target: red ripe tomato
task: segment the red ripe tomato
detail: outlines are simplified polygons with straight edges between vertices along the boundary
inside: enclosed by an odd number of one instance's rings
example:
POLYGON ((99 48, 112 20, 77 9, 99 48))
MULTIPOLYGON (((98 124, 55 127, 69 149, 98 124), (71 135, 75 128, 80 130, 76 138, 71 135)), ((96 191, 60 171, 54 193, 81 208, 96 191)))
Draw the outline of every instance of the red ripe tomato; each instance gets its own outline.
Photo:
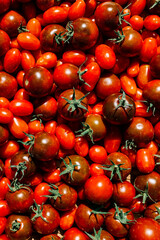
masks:
POLYGON ((46 25, 60 23, 62 23, 66 21, 68 16, 68 12, 67 12, 66 8, 59 6, 54 6, 46 10, 43 14, 43 19, 46 25))
POLYGON ((85 137, 77 137, 76 136, 75 141, 74 149, 77 154, 83 157, 87 156, 89 151, 89 144, 85 137))
POLYGON ((117 152, 120 146, 122 139, 122 135, 120 130, 119 127, 118 127, 114 125, 110 125, 110 128, 109 126, 108 131, 104 139, 104 146, 107 152, 108 153, 117 152))
POLYGON ((70 63, 75 65, 78 66, 82 65, 85 61, 86 60, 86 56, 84 52, 80 50, 68 50, 70 51, 66 51, 63 53, 62 60, 66 63, 70 63))
POLYGON ((149 37, 151 38, 146 38, 144 39, 140 53, 140 59, 144 62, 149 62, 153 56, 157 53, 157 42, 155 38, 149 37))
POLYGON ((31 33, 27 32, 23 32, 21 33, 17 36, 17 40, 19 44, 23 49, 28 50, 36 50, 40 48, 40 42, 38 38, 31 33))
POLYGON ((86 234, 82 231, 75 227, 73 227, 69 229, 64 233, 64 240, 70 240, 72 237, 72 240, 76 240, 78 236, 78 239, 81 240, 88 240, 88 238, 86 234))
POLYGON ((100 67, 104 69, 109 69, 113 68, 116 62, 116 57, 114 52, 110 47, 105 44, 101 44, 97 46, 95 50, 95 54, 96 60, 100 67))
POLYGON ((4 60, 4 70, 9 73, 14 73, 17 69, 19 66, 21 62, 21 55, 20 51, 16 48, 11 48, 10 51, 9 49, 5 55, 4 60))
POLYGON ((150 173, 154 170, 155 166, 155 163, 154 158, 152 154, 149 149, 140 149, 137 151, 136 160, 136 165, 138 169, 140 172, 145 174, 150 173))
POLYGON ((85 12, 86 4, 84 0, 77 0, 77 1, 73 3, 69 9, 68 14, 68 19, 72 21, 76 19, 84 16, 85 12))
POLYGON ((9 109, 5 108, 0 108, 0 124, 8 124, 13 118, 13 114, 9 109))
MULTIPOLYGON (((22 50, 21 55, 21 65, 24 71, 26 71, 33 67, 35 67, 35 59, 31 52, 27 50, 22 50)), ((21 71, 20 73, 22 73, 21 71)))
POLYGON ((27 124, 22 118, 18 117, 14 117, 11 122, 10 122, 8 126, 10 131, 14 137, 19 138, 17 139, 22 139, 26 136, 25 133, 28 133, 28 126, 27 124))
POLYGON ((2 97, 6 97, 4 98, 10 99, 14 96, 17 91, 18 84, 17 83, 16 79, 11 75, 5 72, 1 71, 0 74, 0 91, 1 95, 0 96, 2 97))
POLYGON ((74 133, 68 126, 64 124, 61 124, 57 126, 56 131, 55 133, 58 139, 61 146, 65 149, 73 149, 73 148, 75 144, 75 137, 74 133))
POLYGON ((8 192, 10 183, 10 180, 6 177, 2 177, 0 180, 0 190, 1 188, 0 196, 0 200, 4 200, 7 192, 8 192))
POLYGON ((31 18, 27 23, 26 27, 29 31, 31 33, 38 38, 39 38, 41 30, 41 25, 39 21, 37 21, 39 20, 35 18, 31 18))
POLYGON ((6 53, 10 48, 10 37, 9 36, 5 31, 1 30, 0 31, 0 40, 1 38, 0 47, 0 57, 6 54, 6 53))
POLYGON ((36 66, 39 66, 44 67, 48 69, 55 67, 57 62, 57 58, 56 54, 55 54, 51 52, 46 52, 44 53, 38 58, 36 62, 36 66))
POLYGON ((12 100, 9 105, 9 108, 12 113, 16 116, 27 116, 32 114, 34 109, 33 108, 33 104, 30 102, 26 100, 12 100))
POLYGON ((89 150, 89 156, 92 161, 96 163, 104 164, 107 158, 107 154, 106 150, 103 146, 97 145, 93 145, 89 150))
POLYGON ((160 17, 157 15, 148 15, 144 20, 144 27, 148 30, 152 31, 157 30, 160 26, 160 17))

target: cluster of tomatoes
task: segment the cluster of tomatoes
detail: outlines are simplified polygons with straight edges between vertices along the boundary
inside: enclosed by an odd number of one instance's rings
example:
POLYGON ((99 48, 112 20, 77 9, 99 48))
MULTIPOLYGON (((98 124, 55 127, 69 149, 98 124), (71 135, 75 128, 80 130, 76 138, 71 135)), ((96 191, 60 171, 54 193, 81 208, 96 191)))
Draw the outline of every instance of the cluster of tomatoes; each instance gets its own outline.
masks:
POLYGON ((75 0, 0 0, 0 240, 61 240, 160 240, 160 78, 160 0, 154 0, 75 0))

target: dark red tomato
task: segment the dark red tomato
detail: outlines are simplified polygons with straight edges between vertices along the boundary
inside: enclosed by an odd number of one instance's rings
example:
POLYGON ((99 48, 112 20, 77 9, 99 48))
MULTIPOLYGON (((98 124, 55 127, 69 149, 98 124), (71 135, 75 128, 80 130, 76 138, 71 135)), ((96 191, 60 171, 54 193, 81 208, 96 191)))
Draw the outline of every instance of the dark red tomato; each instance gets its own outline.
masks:
POLYGON ((122 12, 122 7, 117 3, 109 1, 101 3, 97 6, 97 7, 94 14, 96 24, 97 24, 99 28, 103 31, 110 31, 118 28, 119 24, 120 24, 119 19, 121 20, 123 19, 119 18, 119 13, 122 12))
POLYGON ((18 100, 14 99, 16 100, 12 100, 9 105, 9 108, 12 113, 16 116, 28 116, 32 114, 34 109, 33 108, 33 104, 27 100, 18 100))
POLYGON ((135 114, 135 105, 134 100, 123 92, 123 94, 119 93, 112 94, 108 96, 105 100, 103 104, 103 115, 104 117, 109 123, 118 125, 125 124, 129 123, 133 118, 135 114))
POLYGON ((160 54, 158 54, 154 55, 151 59, 150 64, 151 74, 152 74, 154 78, 158 78, 159 80, 160 76, 160 54))
POLYGON ((6 54, 6 53, 10 48, 10 41, 11 41, 9 36, 5 31, 1 30, 0 31, 0 41, 1 39, 0 44, 0 57, 6 54))
POLYGON ((159 223, 160 223, 159 214, 160 206, 160 202, 156 202, 158 203, 154 203, 150 205, 148 205, 144 212, 144 217, 151 218, 155 220, 159 223))
POLYGON ((0 200, 1 200, 5 199, 6 193, 7 193, 9 189, 10 181, 7 177, 2 177, 0 180, 0 190, 1 188, 0 195, 0 200))
POLYGON ((31 219, 33 226, 33 227, 35 230, 37 232, 44 235, 50 234, 54 232, 58 227, 60 222, 60 216, 57 210, 56 210, 49 204, 44 204, 43 207, 39 205, 36 205, 36 207, 33 207, 33 211, 31 214, 31 219), (41 216, 36 216, 36 212, 41 212, 41 216))
POLYGON ((8 141, 9 137, 9 132, 6 126, 4 125, 0 125, 0 146, 4 144, 8 141))
POLYGON ((144 240, 142 239, 148 240, 152 240, 154 239, 159 240, 160 238, 159 231, 160 233, 160 228, 158 223, 154 220, 150 218, 141 217, 141 218, 136 219, 135 223, 130 227, 129 234, 129 240, 144 240))
POLYGON ((21 25, 24 26, 26 25, 26 21, 24 17, 17 12, 13 10, 12 10, 8 12, 2 17, 2 18, 0 22, 0 28, 6 32, 10 37, 16 37, 18 34, 18 28, 21 28, 21 25))
POLYGON ((141 50, 142 44, 142 38, 139 32, 136 31, 132 29, 128 29, 123 31, 124 38, 122 38, 123 40, 119 43, 118 50, 119 53, 126 57, 134 57, 139 55, 141 50))
POLYGON ((54 118, 57 112, 57 101, 51 96, 46 96, 44 97, 43 97, 39 99, 35 99, 34 103, 33 101, 34 109, 34 114, 36 114, 36 115, 41 117, 39 118, 45 121, 48 121, 54 118))
POLYGON ((113 186, 111 182, 108 177, 104 175, 99 175, 101 176, 93 176, 88 179, 85 183, 84 188, 85 197, 90 201, 95 204, 102 205, 107 203, 112 196, 113 192, 113 186))
POLYGON ((65 237, 62 239, 67 240, 71 240, 69 239, 76 240, 78 237, 78 240, 88 240, 87 234, 86 236, 85 233, 77 228, 75 227, 73 227, 69 229, 65 232, 63 237, 65 237))
POLYGON ((137 187, 137 192, 143 194, 143 192, 146 192, 147 202, 156 202, 160 201, 160 193, 159 189, 160 179, 160 174, 154 171, 151 172, 151 173, 143 175, 140 175, 135 178, 134 185, 136 189, 137 187))
POLYGON ((89 164, 87 160, 83 157, 78 155, 71 155, 69 156, 68 156, 62 161, 60 165, 60 169, 61 173, 60 174, 62 178, 65 182, 70 184, 73 185, 81 185, 85 183, 89 176, 89 164))
POLYGON ((53 158, 52 160, 48 161, 39 161, 38 165, 40 169, 41 169, 45 172, 51 172, 55 170, 56 170, 57 166, 57 163, 55 159, 53 158))
POLYGON ((121 181, 121 182, 126 179, 126 177, 130 174, 131 170, 131 162, 129 158, 124 154, 120 152, 113 152, 107 156, 107 159, 104 166, 105 174, 112 179, 114 180, 112 181, 121 181))
POLYGON ((11 211, 17 213, 26 213, 29 209, 33 203, 34 201, 34 194, 32 189, 28 187, 27 188, 23 188, 23 187, 17 190, 13 189, 12 190, 10 189, 6 194, 6 200, 11 211))
POLYGON ((24 88, 27 91, 29 95, 40 98, 41 97, 45 96, 49 94, 52 88, 53 82, 53 78, 51 74, 46 68, 40 67, 34 67, 32 68, 31 68, 26 72, 23 80, 24 88))
POLYGON ((43 236, 43 237, 39 239, 41 240, 60 240, 60 237, 55 234, 51 234, 49 235, 43 236))
POLYGON ((160 121, 159 121, 155 124, 154 129, 154 134, 155 140, 159 145, 160 141, 160 121))
POLYGON ((79 229, 83 231, 89 232, 93 232, 94 228, 96 230, 99 230, 102 225, 104 221, 104 219, 103 215, 92 212, 93 209, 84 204, 81 203, 78 207, 75 214, 75 222, 79 229))
POLYGON ((120 80, 115 74, 111 73, 103 73, 100 78, 96 86, 96 93, 99 98, 104 99, 108 96, 114 93, 120 92, 121 88, 121 85, 120 80))
POLYGON ((101 140, 102 139, 105 137, 107 130, 106 126, 105 125, 101 116, 102 115, 94 114, 89 114, 86 118, 85 123, 83 125, 83 129, 79 130, 79 132, 83 132, 79 135, 82 136, 84 131, 84 135, 87 134, 88 139, 92 141, 92 142, 101 140))
POLYGON ((108 129, 108 131, 104 139, 104 146, 107 152, 108 153, 117 152, 121 144, 122 139, 122 135, 119 127, 115 125, 110 125, 108 129))
POLYGON ((15 215, 13 214, 8 217, 5 230, 6 234, 9 238, 9 239, 13 240, 24 239, 28 240, 32 234, 32 226, 30 218, 28 216, 20 215, 15 215))
POLYGON ((55 53, 60 52, 63 50, 63 46, 62 45, 58 45, 58 44, 55 39, 55 34, 57 34, 57 35, 65 31, 65 28, 62 26, 58 24, 50 24, 43 28, 43 29, 40 34, 40 41, 42 49, 46 51, 50 51, 55 53))
POLYGON ((134 222, 134 216, 132 212, 127 212, 130 210, 127 208, 123 208, 125 207, 118 208, 117 206, 114 208, 112 208, 107 211, 109 212, 107 215, 105 219, 105 222, 106 230, 110 233, 115 237, 122 238, 122 237, 126 237, 128 233, 129 227, 130 229, 130 224, 134 222))
POLYGON ((53 74, 53 80, 56 85, 61 89, 63 90, 75 87, 77 87, 79 83, 78 67, 72 64, 68 63, 63 63, 55 68, 53 74))
POLYGON ((58 125, 56 129, 56 133, 55 133, 58 139, 61 146, 62 147, 65 149, 73 149, 73 148, 75 144, 75 136, 73 131, 65 124, 61 124, 59 125, 58 125))
POLYGON ((7 11, 9 8, 11 4, 11 0, 7 0, 3 1, 0 1, 0 14, 1 14, 7 11))
POLYGON ((114 201, 117 205, 122 207, 126 207, 130 206, 130 205, 132 202, 135 196, 136 192, 134 186, 132 185, 133 184, 127 181, 123 181, 125 182, 118 182, 113 184, 113 193, 112 197, 114 201))
POLYGON ((31 33, 29 32, 21 32, 23 33, 19 33, 17 37, 17 41, 18 43, 23 49, 28 50, 38 50, 40 47, 40 40, 35 36, 31 33))
POLYGON ((18 179, 24 179, 36 173, 36 167, 35 163, 30 155, 26 149, 22 149, 12 156, 11 161, 11 168, 14 173, 18 179))
POLYGON ((21 61, 21 52, 16 48, 11 48, 10 51, 9 49, 5 55, 4 60, 4 70, 9 73, 13 73, 17 70, 20 65, 21 61))
POLYGON ((145 174, 150 173, 154 170, 155 166, 155 161, 153 156, 149 149, 143 148, 142 148, 138 150, 136 156, 136 166, 140 172, 145 174))
POLYGON ((153 80, 147 83, 146 84, 143 89, 143 96, 147 101, 152 103, 155 107, 159 109, 160 108, 159 106, 160 100, 159 102, 160 90, 159 91, 160 84, 160 80, 156 79, 157 80, 153 80))
POLYGON ((0 158, 0 180, 3 176, 4 172, 4 164, 2 160, 0 158))
POLYGON ((147 0, 147 8, 149 9, 150 13, 160 15, 160 6, 156 0, 147 0))
POLYGON ((10 99, 14 96, 17 91, 18 84, 17 83, 16 79, 11 75, 5 72, 1 71, 0 74, 0 87, 1 97, 6 97, 4 98, 10 99))
POLYGON ((0 200, 0 217, 4 217, 11 214, 11 211, 6 200, 0 200))
POLYGON ((113 68, 116 62, 116 56, 113 50, 112 49, 112 48, 105 44, 101 44, 97 46, 95 50, 95 54, 96 60, 100 67, 104 69, 109 69, 113 68))
POLYGON ((43 11, 45 11, 51 7, 53 7, 55 3, 54 0, 44 0, 46 1, 42 0, 36 0, 36 3, 37 7, 43 11))
POLYGON ((113 68, 112 69, 112 73, 114 74, 118 74, 124 72, 129 66, 130 62, 130 58, 120 55, 122 54, 116 53, 116 62, 113 68))
POLYGON ((36 160, 39 161, 47 161, 51 160, 57 155, 59 148, 59 142, 56 136, 48 133, 46 132, 40 132, 35 135, 34 142, 31 142, 31 153, 36 160))
POLYGON ((67 89, 61 93, 57 101, 58 103, 58 111, 61 117, 62 117, 67 120, 72 121, 76 121, 82 119, 87 111, 88 111, 88 101, 86 95, 83 94, 80 90, 76 89, 67 89))
POLYGON ((132 211, 134 213, 138 213, 139 214, 143 213, 147 206, 147 204, 146 203, 142 203, 143 200, 142 197, 140 197, 133 199, 133 200, 129 207, 132 211))
POLYGON ((77 193, 75 189, 68 185, 64 183, 58 183, 49 190, 49 198, 53 207, 59 211, 67 211, 72 209, 75 205, 77 201, 77 193))
POLYGON ((124 134, 125 140, 134 141, 136 145, 137 144, 140 145, 142 144, 146 144, 153 140, 154 134, 154 130, 152 125, 150 121, 144 118, 140 117, 134 117, 132 121, 126 129, 124 134))
POLYGON ((59 6, 54 6, 46 10, 43 14, 43 19, 46 25, 60 23, 62 23, 66 21, 68 16, 68 12, 66 8, 59 6))
POLYGON ((74 49, 86 50, 94 46, 97 40, 99 35, 99 31, 97 26, 91 19, 83 17, 79 18, 78 18, 72 22, 73 29, 74 33, 72 40, 71 39, 71 44, 74 49))

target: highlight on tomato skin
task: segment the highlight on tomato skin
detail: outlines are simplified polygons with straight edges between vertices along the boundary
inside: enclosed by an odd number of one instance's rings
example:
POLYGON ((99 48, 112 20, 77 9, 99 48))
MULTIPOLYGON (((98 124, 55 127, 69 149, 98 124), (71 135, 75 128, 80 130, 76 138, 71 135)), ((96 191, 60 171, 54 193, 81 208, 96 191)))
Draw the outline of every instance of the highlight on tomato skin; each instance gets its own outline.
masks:
POLYGON ((78 240, 87 240, 91 239, 102 240, 123 240, 160 240, 160 204, 160 148, 160 5, 158 0, 117 0, 113 1, 101 0, 34 0, 0 0, 0 240, 78 240))

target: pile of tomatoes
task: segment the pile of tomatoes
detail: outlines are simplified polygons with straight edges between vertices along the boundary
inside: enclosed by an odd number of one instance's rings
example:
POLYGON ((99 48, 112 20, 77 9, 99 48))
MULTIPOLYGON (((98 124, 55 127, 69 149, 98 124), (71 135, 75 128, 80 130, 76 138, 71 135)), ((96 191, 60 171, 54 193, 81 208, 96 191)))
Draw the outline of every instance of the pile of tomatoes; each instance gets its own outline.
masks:
POLYGON ((31 239, 46 240, 160 240, 160 77, 160 0, 67 0, 0 0, 0 240, 27 240, 31 239))

